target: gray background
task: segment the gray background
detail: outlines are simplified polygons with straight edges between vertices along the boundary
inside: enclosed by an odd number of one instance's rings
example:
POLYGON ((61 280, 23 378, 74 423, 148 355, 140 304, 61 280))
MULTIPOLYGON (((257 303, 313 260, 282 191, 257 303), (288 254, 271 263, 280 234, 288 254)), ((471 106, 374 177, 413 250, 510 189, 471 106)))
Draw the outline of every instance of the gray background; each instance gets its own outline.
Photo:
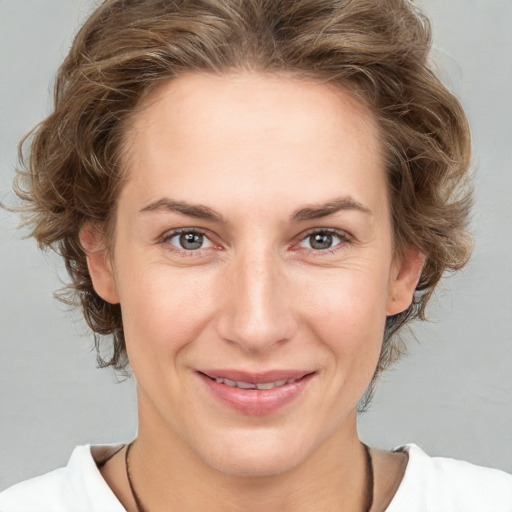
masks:
MULTIPOLYGON (((473 221, 477 244, 472 262, 461 275, 445 280, 430 308, 431 323, 414 327, 416 338, 408 336, 409 356, 383 377, 370 410, 360 418, 361 437, 373 445, 390 448, 413 440, 431 454, 455 457, 512 472, 512 199, 512 2, 508 0, 425 0, 421 3, 433 20, 437 63, 443 78, 463 101, 473 128, 475 150, 477 205, 473 221)), ((13 215, 0 211, 0 488, 64 464, 75 444, 116 442, 130 439, 136 434, 136 408, 133 379, 120 383, 111 370, 96 370, 92 339, 77 314, 71 314, 51 297, 66 276, 56 256, 40 254, 33 240, 23 240, 13 215)), ((19 138, 49 111, 51 79, 79 24, 90 10, 91 0, 0 0, 0 200, 12 200, 10 189, 19 138)))

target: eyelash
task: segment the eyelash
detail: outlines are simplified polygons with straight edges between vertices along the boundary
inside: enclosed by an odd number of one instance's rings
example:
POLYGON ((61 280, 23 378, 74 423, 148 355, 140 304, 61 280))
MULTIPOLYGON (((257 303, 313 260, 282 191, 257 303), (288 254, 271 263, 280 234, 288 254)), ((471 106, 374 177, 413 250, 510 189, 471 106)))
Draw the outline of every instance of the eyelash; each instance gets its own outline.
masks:
POLYGON ((314 255, 320 257, 330 254, 334 253, 338 250, 344 245, 353 241, 351 236, 344 231, 333 229, 325 228, 321 229, 313 229, 309 231, 302 235, 299 244, 304 241, 313 236, 317 234, 330 235, 337 237, 341 241, 331 247, 322 250, 320 249, 311 249, 314 255))
MULTIPOLYGON (((170 240, 182 234, 195 234, 205 236, 215 248, 215 244, 208 237, 207 232, 198 228, 182 228, 167 233, 161 238, 161 243, 164 244, 167 250, 182 257, 197 257, 202 255, 209 248, 194 250, 181 249, 171 244, 170 240)), ((334 229, 324 228, 314 229, 300 235, 301 237, 297 245, 317 234, 330 235, 338 238, 340 242, 331 247, 324 249, 310 249, 314 255, 319 257, 334 253, 342 246, 353 241, 352 237, 348 233, 334 229)))
POLYGON ((167 233, 162 237, 161 243, 165 245, 166 250, 167 250, 182 257, 194 257, 201 256, 207 249, 190 250, 182 249, 172 245, 170 242, 171 239, 182 234, 190 234, 203 235, 207 239, 215 246, 208 237, 206 232, 198 228, 182 228, 167 233))

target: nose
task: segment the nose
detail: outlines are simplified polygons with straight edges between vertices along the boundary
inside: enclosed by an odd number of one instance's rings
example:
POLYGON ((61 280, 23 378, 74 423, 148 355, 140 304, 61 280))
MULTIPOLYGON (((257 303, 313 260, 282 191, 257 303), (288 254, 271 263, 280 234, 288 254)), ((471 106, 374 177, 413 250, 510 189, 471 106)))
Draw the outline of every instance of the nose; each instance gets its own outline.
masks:
POLYGON ((257 254, 243 254, 233 260, 224 270, 222 295, 216 325, 218 335, 226 341, 237 344, 246 352, 262 353, 292 338, 296 330, 297 322, 294 315, 291 283, 287 279, 278 258, 271 250, 257 254))

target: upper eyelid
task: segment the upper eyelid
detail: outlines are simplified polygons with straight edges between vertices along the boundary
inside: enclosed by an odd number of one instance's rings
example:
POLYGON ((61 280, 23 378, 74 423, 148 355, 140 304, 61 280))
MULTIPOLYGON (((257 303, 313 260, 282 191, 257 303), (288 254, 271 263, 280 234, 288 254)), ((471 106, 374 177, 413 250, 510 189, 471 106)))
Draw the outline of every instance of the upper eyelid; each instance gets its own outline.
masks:
MULTIPOLYGON (((293 238, 304 238, 312 234, 319 233, 330 233, 346 237, 347 238, 353 238, 346 230, 342 230, 335 228, 329 228, 311 228, 298 234, 293 238)), ((208 237, 210 231, 202 228, 192 227, 188 227, 184 228, 178 228, 169 230, 164 233, 161 237, 163 239, 167 239, 177 235, 178 234, 186 232, 193 232, 202 234, 208 237)))
MULTIPOLYGON (((211 244, 215 245, 215 243, 212 239, 208 231, 200 228, 179 228, 167 231, 158 239, 159 243, 167 242, 173 238, 183 233, 194 233, 202 235, 209 240, 211 244)), ((205 249, 198 249, 194 251, 191 250, 187 251, 184 249, 181 250, 185 251, 189 253, 198 252, 205 249)), ((181 248, 175 247, 178 252, 181 248)))
POLYGON ((337 228, 333 228, 327 227, 325 228, 311 228, 307 230, 302 233, 303 236, 308 236, 308 234, 312 234, 320 232, 321 233, 332 233, 342 235, 350 236, 348 232, 337 228))
POLYGON ((201 228, 175 228, 177 229, 172 229, 165 232, 161 235, 160 240, 167 240, 179 234, 184 233, 196 233, 204 235, 208 238, 210 238, 208 235, 209 231, 205 230, 201 228))
POLYGON ((319 233, 326 233, 333 234, 340 237, 340 238, 348 240, 352 240, 353 236, 348 232, 344 230, 333 228, 313 228, 301 233, 297 237, 300 241, 314 234, 319 233))

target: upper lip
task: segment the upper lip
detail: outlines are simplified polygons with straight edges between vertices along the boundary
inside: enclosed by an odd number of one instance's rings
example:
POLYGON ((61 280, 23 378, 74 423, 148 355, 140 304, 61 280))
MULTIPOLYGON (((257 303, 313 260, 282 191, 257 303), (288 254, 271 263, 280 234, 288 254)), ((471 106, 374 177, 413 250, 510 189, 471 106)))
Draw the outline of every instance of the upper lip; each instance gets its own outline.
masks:
POLYGON ((217 378, 228 379, 234 381, 250 383, 265 383, 285 380, 298 379, 315 372, 310 370, 276 369, 272 370, 260 371, 255 372, 231 369, 200 369, 199 372, 213 379, 219 379, 217 378))

